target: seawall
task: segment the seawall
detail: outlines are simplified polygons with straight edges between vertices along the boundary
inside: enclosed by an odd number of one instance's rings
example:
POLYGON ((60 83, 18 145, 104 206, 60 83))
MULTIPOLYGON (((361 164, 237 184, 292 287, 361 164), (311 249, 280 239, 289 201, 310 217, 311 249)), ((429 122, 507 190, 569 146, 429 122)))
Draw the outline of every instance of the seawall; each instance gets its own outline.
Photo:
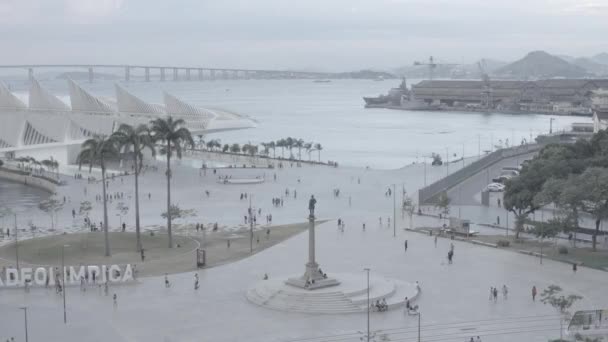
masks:
POLYGON ((13 170, 2 167, 0 167, 0 179, 14 182, 38 188, 53 194, 56 192, 56 184, 46 179, 40 177, 36 177, 31 175, 27 172, 17 170, 13 170))

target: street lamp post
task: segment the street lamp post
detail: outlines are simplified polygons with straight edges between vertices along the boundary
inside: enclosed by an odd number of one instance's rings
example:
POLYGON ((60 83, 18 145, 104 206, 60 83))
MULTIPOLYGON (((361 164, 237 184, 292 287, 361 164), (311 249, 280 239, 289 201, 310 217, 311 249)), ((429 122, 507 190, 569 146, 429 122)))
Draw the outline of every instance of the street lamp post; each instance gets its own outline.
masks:
POLYGON ((25 342, 27 342, 29 341, 28 336, 28 322, 27 311, 27 307, 21 307, 20 309, 24 310, 24 315, 25 333, 25 342))
POLYGON ((19 260, 18 241, 18 234, 17 219, 17 215, 18 214, 14 213, 14 217, 15 235, 15 244, 16 262, 16 267, 19 271, 19 260))
POLYGON ((392 183, 393 187, 393 223, 394 233, 394 237, 396 237, 396 185, 392 183))
POLYGON ((65 248, 70 247, 69 245, 63 245, 62 248, 62 272, 63 302, 63 303, 64 324, 67 324, 67 320, 66 301, 66 294, 67 290, 65 274, 65 248))
POLYGON ((419 311, 417 315, 418 317, 418 342, 421 342, 421 314, 419 311))
POLYGON ((449 174, 449 151, 447 147, 446 148, 446 158, 445 162, 446 168, 446 178, 449 174))
POLYGON ((426 161, 426 157, 423 157, 424 171, 424 185, 426 188, 427 184, 427 172, 426 161))
POLYGON ((250 193, 249 196, 249 211, 250 231, 250 253, 254 252, 253 251, 253 209, 251 203, 251 199, 252 195, 250 193))
POLYGON ((544 229, 544 215, 541 207, 541 232, 540 251, 540 263, 542 266, 543 254, 543 247, 544 229))
POLYGON ((370 268, 364 268, 364 269, 367 273, 367 331, 366 338, 367 342, 371 341, 370 340, 370 289, 370 268))

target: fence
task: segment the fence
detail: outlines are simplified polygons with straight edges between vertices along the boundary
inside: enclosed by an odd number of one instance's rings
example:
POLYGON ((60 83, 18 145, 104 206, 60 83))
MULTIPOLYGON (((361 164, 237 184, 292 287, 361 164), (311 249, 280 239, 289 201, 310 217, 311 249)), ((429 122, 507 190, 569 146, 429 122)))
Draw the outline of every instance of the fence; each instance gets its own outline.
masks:
POLYGON ((525 145, 502 149, 493 152, 443 178, 423 188, 418 191, 419 204, 425 204, 433 201, 436 196, 443 192, 448 190, 463 181, 477 173, 504 159, 539 151, 542 145, 534 144, 528 144, 530 145, 525 145))

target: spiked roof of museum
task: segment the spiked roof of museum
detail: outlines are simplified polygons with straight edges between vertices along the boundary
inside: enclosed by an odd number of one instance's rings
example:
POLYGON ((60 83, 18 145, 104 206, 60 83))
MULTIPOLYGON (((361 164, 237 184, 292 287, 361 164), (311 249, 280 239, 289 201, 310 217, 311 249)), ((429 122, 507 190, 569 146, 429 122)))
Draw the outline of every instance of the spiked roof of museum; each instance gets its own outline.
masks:
POLYGON ((0 83, 0 117, 3 123, 0 127, 0 153, 41 145, 59 145, 76 144, 94 135, 109 135, 123 123, 134 125, 149 123, 153 119, 170 115, 184 120, 188 129, 194 134, 199 135, 214 132, 250 128, 255 127, 255 121, 246 116, 219 109, 201 108, 191 105, 168 93, 164 93, 164 105, 147 103, 116 84, 116 102, 96 97, 72 80, 68 80, 70 104, 67 104, 43 87, 37 80, 33 79, 30 84, 28 105, 12 93, 4 84, 0 83))

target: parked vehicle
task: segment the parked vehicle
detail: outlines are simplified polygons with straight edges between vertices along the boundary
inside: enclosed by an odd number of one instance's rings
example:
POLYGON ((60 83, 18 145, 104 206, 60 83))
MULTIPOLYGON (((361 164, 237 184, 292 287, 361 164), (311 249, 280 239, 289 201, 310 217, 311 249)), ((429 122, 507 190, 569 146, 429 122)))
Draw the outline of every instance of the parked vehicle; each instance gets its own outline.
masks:
POLYGON ((503 184, 497 183, 491 183, 486 186, 485 190, 491 192, 500 192, 504 191, 505 187, 503 184))

